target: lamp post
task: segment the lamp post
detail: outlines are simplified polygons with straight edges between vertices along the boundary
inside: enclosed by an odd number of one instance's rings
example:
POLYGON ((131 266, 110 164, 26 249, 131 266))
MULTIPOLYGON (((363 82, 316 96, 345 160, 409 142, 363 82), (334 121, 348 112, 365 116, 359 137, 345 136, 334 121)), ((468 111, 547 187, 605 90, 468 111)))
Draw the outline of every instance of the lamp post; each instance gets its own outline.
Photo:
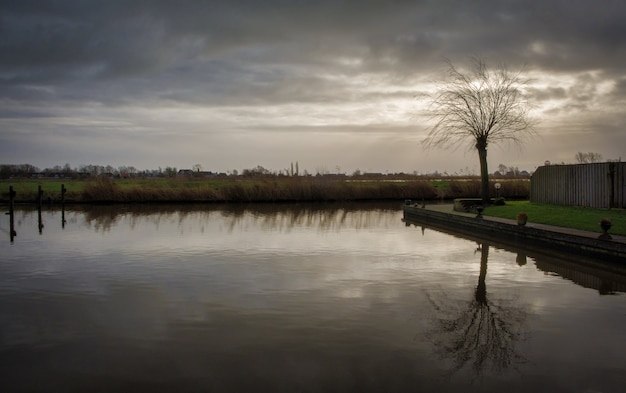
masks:
POLYGON ((499 191, 501 187, 501 184, 499 183, 495 183, 496 197, 496 199, 499 198, 499 191))

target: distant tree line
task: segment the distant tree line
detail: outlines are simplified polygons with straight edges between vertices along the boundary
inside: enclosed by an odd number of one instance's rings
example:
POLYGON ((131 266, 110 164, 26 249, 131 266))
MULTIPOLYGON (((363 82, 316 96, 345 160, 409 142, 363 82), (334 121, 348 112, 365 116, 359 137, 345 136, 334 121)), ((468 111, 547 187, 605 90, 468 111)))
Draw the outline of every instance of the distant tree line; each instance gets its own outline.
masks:
POLYGON ((603 157, 600 153, 590 152, 585 153, 581 152, 578 152, 575 157, 577 163, 591 163, 602 162, 603 157))
POLYGON ((498 177, 529 177, 530 173, 525 170, 521 170, 516 166, 507 166, 502 163, 498 165, 498 170, 493 173, 493 176, 498 177))
MULTIPOLYGON (((621 157, 613 159, 604 159, 602 154, 595 152, 577 152, 575 156, 575 164, 586 164, 606 162, 623 162, 621 157)), ((563 161, 557 162, 545 161, 545 165, 566 165, 570 164, 563 161)))
MULTIPOLYGON (((305 170, 301 171, 298 162, 294 162, 287 168, 279 170, 271 170, 259 165, 255 167, 241 170, 233 170, 226 173, 218 173, 203 171, 201 164, 195 164, 189 169, 178 169, 172 166, 160 167, 156 169, 138 170, 135 166, 89 165, 83 165, 73 168, 68 163, 62 166, 58 165, 48 168, 42 169, 30 164, 0 164, 0 179, 21 178, 66 178, 71 179, 86 178, 102 176, 112 178, 161 178, 184 177, 245 177, 250 178, 269 177, 305 177, 346 178, 368 180, 382 179, 395 180, 438 178, 477 178, 478 176, 472 169, 466 168, 451 172, 445 171, 422 172, 414 171, 410 173, 400 172, 367 172, 357 169, 351 174, 342 173, 340 168, 336 166, 336 172, 332 172, 324 168, 318 168, 314 175, 305 170)), ((530 175, 527 171, 521 171, 516 167, 499 164, 499 171, 494 172, 493 176, 500 177, 526 177, 530 175)))
POLYGON ((4 179, 26 177, 30 178, 37 177, 51 177, 74 178, 104 176, 124 178, 122 177, 172 177, 177 175, 177 168, 169 166, 155 170, 138 170, 133 166, 124 166, 114 167, 111 165, 82 165, 76 168, 72 168, 68 163, 62 166, 57 165, 50 168, 41 169, 31 164, 0 164, 0 178, 4 179))

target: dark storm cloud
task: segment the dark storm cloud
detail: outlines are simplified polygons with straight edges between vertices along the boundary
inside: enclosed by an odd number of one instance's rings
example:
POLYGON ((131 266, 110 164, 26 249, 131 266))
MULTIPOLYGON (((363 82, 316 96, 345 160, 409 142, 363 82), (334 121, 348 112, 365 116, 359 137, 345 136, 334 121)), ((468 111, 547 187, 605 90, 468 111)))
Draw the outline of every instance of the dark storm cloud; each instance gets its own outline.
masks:
MULTIPOLYGON (((623 48, 624 26, 621 19, 626 9, 622 1, 606 1, 600 6, 592 2, 550 1, 499 1, 467 2, 434 1, 426 2, 404 1, 157 1, 68 1, 48 2, 10 1, 3 4, 3 30, 8 33, 10 46, 3 49, 17 49, 12 64, 28 65, 35 61, 50 64, 98 61, 142 64, 146 58, 158 59, 166 53, 179 52, 178 44, 191 46, 181 51, 194 55, 194 46, 202 52, 220 54, 244 45, 285 43, 296 40, 310 49, 319 44, 325 44, 329 48, 318 48, 313 54, 354 45, 366 45, 373 53, 396 52, 401 53, 408 49, 429 49, 435 53, 442 51, 444 45, 452 49, 464 47, 471 53, 482 47, 490 47, 494 51, 505 48, 512 53, 536 40, 545 41, 547 45, 561 48, 561 52, 554 54, 557 59, 567 53, 574 55, 580 51, 567 51, 570 42, 595 47, 599 53, 606 48, 623 48), (193 37, 202 39, 195 43, 193 37)), ((304 55, 292 48, 291 54, 304 55)))
MULTIPOLYGON (((229 93, 228 85, 239 85, 260 79, 254 89, 277 80, 298 78, 297 67, 317 67, 317 72, 343 72, 335 60, 340 57, 355 57, 362 60, 359 71, 407 74, 426 71, 433 66, 441 66, 442 56, 459 59, 478 54, 499 62, 506 61, 554 70, 604 69, 608 72, 620 71, 626 56, 625 38, 626 34, 626 3, 619 1, 594 2, 546 1, 421 1, 106 1, 9 1, 2 4, 0 55, 0 75, 4 85, 30 83, 59 85, 69 81, 83 87, 78 81, 108 81, 134 77, 160 78, 153 86, 139 86, 143 91, 171 89, 179 83, 186 84, 185 73, 196 72, 190 79, 204 75, 205 87, 215 87, 218 93, 229 93), (293 73, 288 70, 256 73, 264 66, 270 68, 279 65, 292 65, 293 73), (178 72, 182 79, 174 78, 178 72)), ((310 77, 301 80, 303 85, 314 85, 321 82, 310 77)), ((230 91, 237 96, 237 87, 230 91)))

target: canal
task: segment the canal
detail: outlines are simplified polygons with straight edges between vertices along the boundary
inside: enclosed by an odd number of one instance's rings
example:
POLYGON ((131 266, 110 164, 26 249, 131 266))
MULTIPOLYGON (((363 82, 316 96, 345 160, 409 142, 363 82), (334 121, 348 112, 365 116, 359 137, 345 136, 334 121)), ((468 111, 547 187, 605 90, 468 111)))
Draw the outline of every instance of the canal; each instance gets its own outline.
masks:
POLYGON ((520 391, 619 392, 626 384, 626 268, 570 255, 555 256, 502 245, 494 239, 470 238, 403 221, 400 203, 325 204, 177 205, 89 206, 15 210, 13 236, 7 214, 0 222, 0 373, 3 392, 138 391, 191 391, 224 392, 267 391, 294 392, 520 391))

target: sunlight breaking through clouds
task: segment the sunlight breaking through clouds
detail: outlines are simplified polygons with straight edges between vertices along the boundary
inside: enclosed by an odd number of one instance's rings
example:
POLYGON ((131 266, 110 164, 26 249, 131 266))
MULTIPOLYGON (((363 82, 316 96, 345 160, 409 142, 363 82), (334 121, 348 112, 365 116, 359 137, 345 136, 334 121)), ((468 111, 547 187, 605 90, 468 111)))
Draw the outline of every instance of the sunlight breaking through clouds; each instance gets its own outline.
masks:
POLYGON ((169 165, 185 168, 196 162, 213 171, 225 171, 251 164, 280 169, 289 161, 300 160, 302 169, 339 165, 348 173, 358 168, 408 172, 449 171, 475 164, 475 157, 462 152, 422 151, 420 143, 428 128, 426 95, 446 72, 444 58, 463 66, 471 56, 483 56, 492 67, 505 63, 511 70, 523 69, 532 81, 528 94, 539 123, 540 142, 529 140, 522 155, 502 148, 490 150, 490 166, 502 163, 530 170, 546 160, 572 162, 577 151, 597 151, 607 158, 624 156, 626 118, 623 111, 626 93, 623 65, 626 60, 626 4, 611 0, 599 7, 590 1, 566 4, 535 1, 519 3, 487 2, 478 6, 455 0, 426 3, 341 2, 325 1, 307 3, 210 1, 206 3, 138 2, 132 5, 114 0, 104 3, 60 2, 41 7, 31 3, 3 2, 0 6, 2 33, 0 40, 0 150, 5 163, 29 162, 42 167, 64 164, 82 165, 88 157, 98 157, 99 164, 132 165, 143 169, 169 165), (121 153, 121 145, 133 145, 132 153, 121 153), (80 152, 69 145, 81 139, 80 152), (48 148, 38 147, 37 139, 45 140, 48 148), (202 153, 219 149, 220 154, 202 153))

